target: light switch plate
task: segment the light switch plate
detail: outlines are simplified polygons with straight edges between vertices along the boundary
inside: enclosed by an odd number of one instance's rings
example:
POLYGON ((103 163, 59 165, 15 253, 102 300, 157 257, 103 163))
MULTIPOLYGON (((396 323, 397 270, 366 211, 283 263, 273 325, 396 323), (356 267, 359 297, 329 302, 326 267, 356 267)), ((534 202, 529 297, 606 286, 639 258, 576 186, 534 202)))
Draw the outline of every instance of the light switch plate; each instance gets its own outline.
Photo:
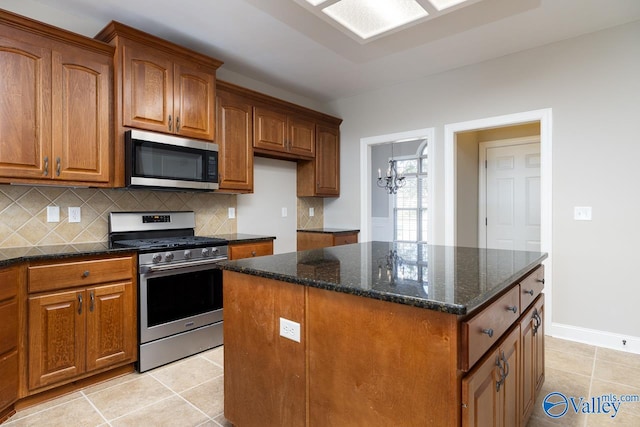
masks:
POLYGON ((60 220, 60 214, 59 207, 57 206, 47 206, 47 222, 59 222, 60 220))
POLYGON ((236 216, 235 208, 233 207, 229 207, 228 210, 228 218, 230 219, 234 219, 236 216))
POLYGON ((315 208, 311 207, 309 209, 309 217, 314 217, 315 213, 314 209, 315 208))
POLYGON ((574 207, 574 220, 587 221, 591 221, 592 219, 592 207, 574 207))
POLYGON ((281 214, 283 218, 288 216, 288 212, 286 207, 282 207, 281 214))

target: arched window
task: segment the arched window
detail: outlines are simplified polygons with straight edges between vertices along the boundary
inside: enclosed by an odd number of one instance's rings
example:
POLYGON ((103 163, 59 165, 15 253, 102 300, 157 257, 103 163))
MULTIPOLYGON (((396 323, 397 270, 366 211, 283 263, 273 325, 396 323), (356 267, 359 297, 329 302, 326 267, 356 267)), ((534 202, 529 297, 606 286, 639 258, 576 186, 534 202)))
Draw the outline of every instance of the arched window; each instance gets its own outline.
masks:
POLYGON ((406 184, 393 196, 394 241, 401 242, 417 242, 426 243, 429 237, 427 233, 428 209, 428 178, 428 140, 425 139, 420 145, 415 155, 397 159, 398 172, 405 177, 406 184))

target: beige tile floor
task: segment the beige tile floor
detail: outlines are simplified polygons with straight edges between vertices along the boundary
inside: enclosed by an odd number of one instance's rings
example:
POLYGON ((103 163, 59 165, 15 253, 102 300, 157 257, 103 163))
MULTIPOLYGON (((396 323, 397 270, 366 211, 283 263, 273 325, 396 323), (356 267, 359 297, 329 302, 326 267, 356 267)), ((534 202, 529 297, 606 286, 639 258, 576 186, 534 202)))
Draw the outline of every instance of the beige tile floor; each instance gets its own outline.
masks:
MULTIPOLYGON (((18 412, 2 427, 45 426, 83 427, 92 426, 178 427, 205 426, 210 427, 231 426, 223 417, 223 348, 214 349, 142 374, 134 373, 99 384, 18 412)), ((546 337, 546 380, 527 427, 550 426, 598 426, 605 425, 628 426, 640 426, 640 403, 623 403, 615 419, 605 415, 567 414, 561 418, 551 419, 542 410, 540 402, 549 392, 560 392, 568 396, 588 398, 608 394, 640 394, 640 355, 632 354, 546 337)))

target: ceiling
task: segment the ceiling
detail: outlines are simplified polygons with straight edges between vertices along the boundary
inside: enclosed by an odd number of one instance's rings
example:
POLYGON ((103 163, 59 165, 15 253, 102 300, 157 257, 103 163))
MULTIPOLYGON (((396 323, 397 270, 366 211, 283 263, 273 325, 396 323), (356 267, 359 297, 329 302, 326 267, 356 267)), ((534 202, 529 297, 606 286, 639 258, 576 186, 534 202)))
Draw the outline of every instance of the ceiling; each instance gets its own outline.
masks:
POLYGON ((202 52, 223 61, 225 69, 322 102, 327 102, 483 61, 640 19, 640 0, 482 0, 465 7, 364 44, 358 42, 308 11, 294 0, 0 0, 0 7, 24 14, 25 1, 38 8, 39 14, 30 14, 34 18, 92 37, 111 20, 116 20, 202 52))

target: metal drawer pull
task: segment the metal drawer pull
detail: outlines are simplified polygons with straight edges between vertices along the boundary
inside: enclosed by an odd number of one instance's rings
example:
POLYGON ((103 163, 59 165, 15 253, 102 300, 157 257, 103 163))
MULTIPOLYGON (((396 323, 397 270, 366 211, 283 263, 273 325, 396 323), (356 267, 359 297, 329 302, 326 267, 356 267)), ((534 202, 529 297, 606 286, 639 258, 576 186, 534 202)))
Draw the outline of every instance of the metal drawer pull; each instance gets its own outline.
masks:
POLYGON ((49 163, 49 159, 48 156, 45 156, 44 159, 44 176, 48 176, 49 163))
POLYGON ((84 271, 82 275, 82 276, 86 278, 87 277, 90 275, 90 271, 86 270, 88 271, 84 271))
POLYGON ((543 284, 544 286, 545 282, 545 279, 543 278, 541 279, 536 279, 536 281, 543 284))
POLYGON ((56 160, 56 175, 59 176, 60 176, 61 170, 61 161, 60 157, 57 157, 56 160))
POLYGON ((508 312, 509 311, 510 311, 514 313, 517 313, 517 307, 515 306, 509 306, 506 308, 508 312))
POLYGON ((169 131, 172 131, 172 115, 169 115, 168 118, 168 125, 169 131))
POLYGON ((176 120, 176 132, 179 132, 180 130, 180 117, 177 117, 176 120))
POLYGON ((482 331, 481 332, 488 335, 490 338, 493 337, 494 332, 493 329, 489 328, 490 329, 482 329, 482 331))
POLYGON ((532 289, 527 291, 526 289, 524 292, 526 294, 530 294, 528 295, 533 296, 534 292, 534 290, 532 289))
POLYGON ((90 293, 90 312, 93 312, 94 310, 95 298, 94 293, 92 290, 90 293))
POLYGON ((257 255, 256 251, 252 251, 251 253, 252 257, 255 257, 257 255))
POLYGON ((78 314, 82 314, 82 307, 83 299, 81 294, 78 294, 77 296, 79 304, 78 309, 78 314))

